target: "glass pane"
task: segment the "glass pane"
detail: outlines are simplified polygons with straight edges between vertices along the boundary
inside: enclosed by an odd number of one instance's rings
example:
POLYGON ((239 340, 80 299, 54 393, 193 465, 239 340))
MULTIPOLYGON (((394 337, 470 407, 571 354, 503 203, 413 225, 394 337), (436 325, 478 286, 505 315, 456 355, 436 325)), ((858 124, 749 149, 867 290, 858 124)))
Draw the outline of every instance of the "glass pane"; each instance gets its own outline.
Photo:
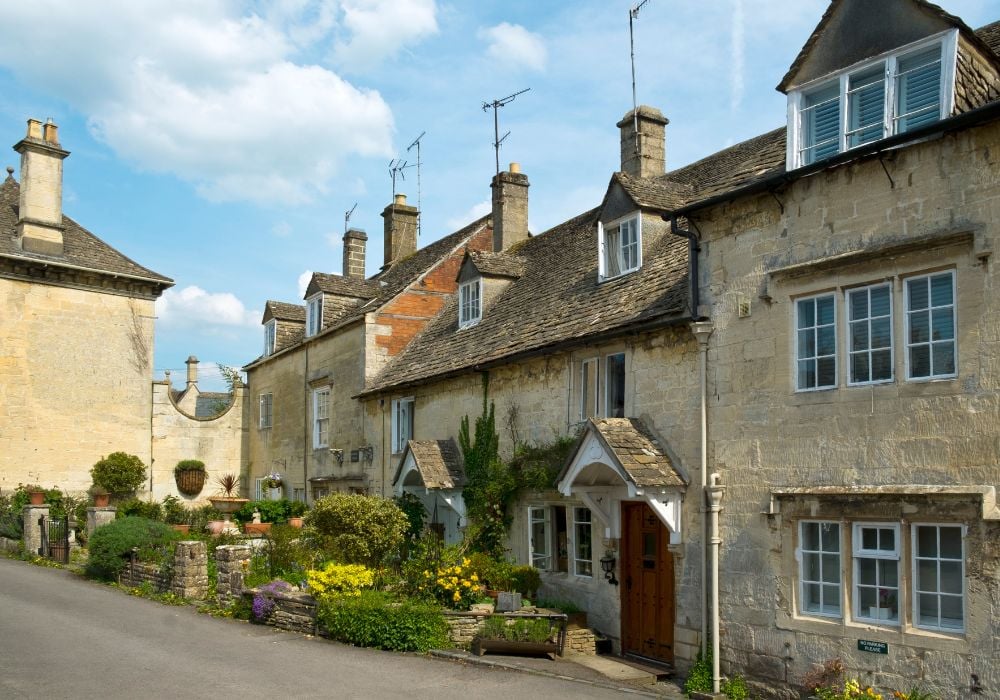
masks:
POLYGON ((930 339, 930 321, 928 312, 918 312, 910 314, 909 319, 909 325, 910 329, 909 338, 910 343, 917 343, 928 342, 930 339))
POLYGON ((839 583, 840 579, 840 559, 838 555, 832 554, 824 554, 822 557, 822 581, 826 583, 839 583))
POLYGON ((880 64, 871 69, 849 77, 849 117, 850 145, 855 146, 881 138, 883 134, 884 94, 884 65, 880 64))
POLYGON ((931 526, 917 526, 917 556, 922 557, 935 557, 938 555, 937 544, 937 534, 938 528, 931 526))
POLYGON ((607 372, 606 384, 607 400, 607 411, 608 417, 624 417, 624 402, 625 378, 624 355, 620 354, 608 355, 606 362, 607 372))
POLYGON ((940 527, 941 558, 962 559, 962 533, 960 527, 940 527))
POLYGON ((869 609, 877 607, 877 598, 876 589, 871 587, 858 587, 859 611, 861 617, 872 617, 876 616, 877 612, 869 609))
POLYGON ((890 314, 891 304, 891 295, 889 287, 878 287, 870 291, 871 303, 871 317, 886 316, 890 314))
POLYGON ((859 582, 864 585, 873 586, 877 585, 876 574, 876 560, 868 558, 860 558, 858 561, 859 582))
POLYGON ((963 624, 964 611, 963 610, 963 598, 955 596, 942 596, 940 600, 941 610, 941 627, 962 628, 963 624))
POLYGON ((917 590, 925 592, 934 592, 938 591, 937 569, 937 562, 933 560, 919 560, 917 566, 917 590))
POLYGON ((925 346, 915 347, 910 349, 910 376, 915 377, 925 377, 930 376, 930 352, 929 348, 925 346))
POLYGON ((897 74, 897 113, 900 117, 897 128, 900 133, 937 121, 940 117, 940 86, 941 80, 940 45, 935 48, 901 58, 898 63, 897 74))
POLYGON ((798 353, 798 358, 807 358, 814 357, 816 353, 815 335, 813 329, 799 331, 798 338, 799 338, 798 353))
POLYGON ((879 578, 880 585, 892 588, 898 587, 898 563, 894 560, 878 560, 879 578))
POLYGON ((940 306, 951 305, 953 300, 952 289, 952 276, 948 274, 932 277, 930 280, 932 306, 940 306))
POLYGON ((823 543, 823 551, 834 552, 840 553, 840 528, 838 524, 824 524, 822 527, 823 543))
POLYGON ((869 348, 869 331, 867 321, 851 323, 851 350, 863 350, 869 348))
POLYGON ((960 562, 950 561, 945 560, 940 562, 940 591, 944 593, 949 593, 958 595, 963 594, 962 567, 960 562))
POLYGON ((920 594, 918 597, 918 624, 934 626, 938 626, 938 596, 931 594, 920 594))
POLYGON ((839 586, 823 585, 823 594, 824 612, 831 614, 839 614, 841 610, 840 601, 840 590, 839 586))
POLYGON ((933 358, 933 373, 936 375, 953 374, 955 372, 954 349, 954 344, 951 342, 936 343, 932 346, 933 358))
POLYGON ((803 300, 798 302, 798 328, 809 328, 815 325, 815 313, 813 299, 803 300))
POLYGON ((839 151, 840 118, 839 103, 839 85, 835 83, 804 96, 802 117, 803 141, 806 148, 803 155, 806 163, 830 156, 839 151))
POLYGON ((832 324, 834 321, 834 300, 832 296, 816 299, 817 313, 817 320, 820 325, 832 324))
POLYGON ((878 532, 876 528, 861 528, 862 538, 862 548, 868 550, 875 550, 878 546, 878 542, 877 538, 878 532))
POLYGON ((830 357, 817 360, 817 386, 833 386, 835 383, 836 372, 835 371, 835 362, 834 358, 830 357))
POLYGON ((805 581, 821 581, 820 568, 820 555, 816 554, 807 553, 803 555, 803 576, 805 581))
POLYGON ((798 385, 800 389, 814 388, 816 385, 815 361, 811 360, 799 360, 798 385))
POLYGON ((835 351, 835 334, 833 326, 822 327, 817 330, 817 355, 832 355, 835 351))
POLYGON ((867 290, 855 291, 849 294, 850 305, 850 320, 866 319, 868 315, 868 299, 867 290))
POLYGON ((883 528, 879 530, 879 549, 885 551, 895 551, 895 530, 890 528, 883 528))
POLYGON ((821 587, 817 584, 805 584, 803 587, 803 596, 804 594, 803 606, 804 610, 810 612, 819 612, 821 609, 821 587))
POLYGON ((909 309, 910 311, 928 308, 928 287, 926 279, 920 279, 907 281, 907 286, 909 298, 909 309))
POLYGON ((932 311, 932 329, 931 338, 934 340, 949 340, 954 338, 954 321, 951 307, 944 309, 936 309, 932 311))
POLYGON ((852 355, 851 362, 851 371, 852 381, 857 382, 865 382, 870 381, 869 368, 869 359, 867 353, 861 353, 852 355))
POLYGON ((891 350, 879 350, 872 353, 871 364, 871 379, 874 381, 892 379, 892 363, 891 350))
POLYGON ((891 346, 891 335, 890 318, 877 318, 871 322, 871 348, 887 348, 891 346))
POLYGON ((820 527, 818 523, 802 523, 802 549, 807 550, 816 551, 820 550, 819 529, 820 527))
POLYGON ((643 551, 643 557, 648 558, 656 558, 656 534, 647 532, 642 535, 643 551))

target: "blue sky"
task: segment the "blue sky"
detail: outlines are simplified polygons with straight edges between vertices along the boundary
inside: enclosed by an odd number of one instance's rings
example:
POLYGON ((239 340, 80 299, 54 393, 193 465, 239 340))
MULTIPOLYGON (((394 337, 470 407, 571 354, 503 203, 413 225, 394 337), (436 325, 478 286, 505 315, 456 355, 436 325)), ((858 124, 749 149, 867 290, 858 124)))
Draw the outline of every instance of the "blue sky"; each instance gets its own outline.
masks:
MULTIPOLYGON (((340 272, 344 213, 358 203, 350 223, 368 231, 368 274, 382 265, 382 209, 391 201, 390 158, 416 159, 406 148, 422 131, 422 246, 445 235, 487 210, 494 165, 492 114, 482 111, 482 102, 532 88, 501 110, 501 132, 511 131, 501 152, 501 165, 517 160, 530 180, 530 226, 537 233, 598 204, 619 159, 616 122, 632 107, 627 12, 636 0, 506 1, 383 0, 36 0, 0 3, 0 134, 11 146, 23 136, 27 117, 55 119, 63 146, 73 153, 65 164, 64 211, 123 253, 177 282, 157 305, 156 376, 170 368, 179 381, 187 355, 198 355, 208 376, 214 363, 241 365, 257 357, 262 346, 261 313, 266 299, 300 302, 309 271, 340 272)), ((638 102, 659 107, 667 117, 667 161, 671 170, 784 123, 785 100, 774 88, 828 5, 825 0, 648 0, 635 23, 638 102)), ((943 7, 976 28, 1000 17, 1000 0, 943 0, 943 7)), ((417 201, 416 170, 408 169, 396 189, 417 201)), ((6 164, 17 166, 17 155, 9 150, 6 164)))

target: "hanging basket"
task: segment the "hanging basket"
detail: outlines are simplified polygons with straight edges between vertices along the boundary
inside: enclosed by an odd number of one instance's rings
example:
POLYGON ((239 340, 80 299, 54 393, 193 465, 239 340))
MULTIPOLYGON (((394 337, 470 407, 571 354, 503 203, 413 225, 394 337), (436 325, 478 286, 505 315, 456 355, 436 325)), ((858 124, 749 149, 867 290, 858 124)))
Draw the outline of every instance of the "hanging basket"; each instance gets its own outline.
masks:
POLYGON ((175 479, 178 489, 182 494, 190 496, 198 495, 201 491, 204 485, 206 477, 205 471, 201 470, 184 470, 186 471, 175 472, 175 479))

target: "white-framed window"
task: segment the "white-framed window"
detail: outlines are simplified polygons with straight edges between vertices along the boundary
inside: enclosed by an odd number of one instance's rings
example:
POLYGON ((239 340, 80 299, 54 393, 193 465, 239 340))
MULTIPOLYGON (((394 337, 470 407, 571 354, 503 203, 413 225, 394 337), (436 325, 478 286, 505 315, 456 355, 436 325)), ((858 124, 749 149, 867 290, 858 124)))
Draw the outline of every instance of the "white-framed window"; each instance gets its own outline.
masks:
POLYGON ((480 321, 482 316, 482 278, 477 279, 461 284, 459 288, 459 328, 463 328, 474 325, 480 321))
POLYGON ((292 493, 292 500, 299 502, 306 502, 306 492, 305 488, 293 488, 292 493))
POLYGON ((605 356, 605 417, 624 417, 625 413, 625 353, 616 353, 605 356))
POLYGON ((272 393, 263 393, 259 395, 259 428, 264 429, 271 428, 273 424, 273 397, 272 393))
POLYGON ((313 390, 313 445, 314 449, 326 448, 329 444, 329 407, 331 388, 329 386, 318 388, 313 390))
POLYGON ((590 358, 581 362, 580 371, 580 411, 581 421, 592 417, 596 417, 599 413, 599 362, 598 358, 590 358))
POLYGON ((848 290, 846 294, 848 323, 848 383, 852 385, 868 384, 892 381, 893 377, 892 298, 890 283, 883 283, 862 288, 848 290))
POLYGON ((951 271, 905 279, 904 283, 906 303, 906 362, 908 379, 922 379, 951 378, 957 375, 956 314, 955 301, 955 274, 951 271))
POLYGON ((828 78, 816 80, 789 93, 789 149, 786 164, 789 170, 816 162, 849 149, 896 134, 907 132, 947 117, 953 107, 955 66, 957 55, 957 30, 951 30, 920 41, 852 67, 828 78))
POLYGON ((260 501, 264 499, 265 490, 263 484, 267 477, 257 477, 254 481, 254 500, 260 501))
POLYGON ((642 264, 642 253, 641 214, 635 213, 605 225, 599 221, 598 226, 599 258, 599 276, 601 280, 614 278, 640 268, 642 264))
POLYGON ((264 324, 264 333, 265 337, 264 342, 264 355, 268 356, 274 353, 276 340, 276 320, 273 319, 264 324))
POLYGON ((841 527, 839 522, 825 521, 801 521, 799 531, 799 552, 800 612, 806 615, 816 615, 834 617, 842 617, 841 527))
POLYGON ((540 570, 546 571, 552 568, 552 530, 549 507, 544 506, 532 506, 528 508, 529 526, 529 554, 531 565, 540 570))
POLYGON ((964 631, 965 599, 965 584, 964 525, 912 524, 913 556, 914 624, 919 628, 952 632, 964 631))
POLYGON ((393 454, 403 453, 408 440, 413 439, 414 429, 414 397, 392 400, 392 448, 393 454))
POLYGON ((897 523, 855 523, 853 533, 853 566, 854 618, 863 621, 899 625, 899 603, 900 589, 899 570, 900 548, 900 529, 897 523))
POLYGON ((796 390, 807 391, 832 388, 837 385, 836 309, 835 297, 832 293, 801 299, 795 301, 796 317, 796 390))
POLYGON ((587 577, 593 577, 592 521, 592 513, 587 507, 572 507, 573 525, 573 573, 578 576, 587 577))
POLYGON ((306 328, 305 337, 310 337, 316 335, 322 329, 323 301, 323 294, 320 292, 307 299, 306 328))

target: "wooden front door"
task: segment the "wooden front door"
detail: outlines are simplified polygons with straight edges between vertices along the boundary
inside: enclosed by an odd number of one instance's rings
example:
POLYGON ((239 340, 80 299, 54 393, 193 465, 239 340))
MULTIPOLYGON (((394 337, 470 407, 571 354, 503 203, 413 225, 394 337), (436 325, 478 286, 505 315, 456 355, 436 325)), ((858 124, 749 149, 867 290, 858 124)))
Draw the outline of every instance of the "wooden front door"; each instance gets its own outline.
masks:
POLYGON ((632 654, 673 663, 674 604, 674 571, 672 555, 668 550, 669 531, 645 503, 627 503, 622 503, 622 516, 623 534, 621 556, 622 651, 626 654, 632 654))

